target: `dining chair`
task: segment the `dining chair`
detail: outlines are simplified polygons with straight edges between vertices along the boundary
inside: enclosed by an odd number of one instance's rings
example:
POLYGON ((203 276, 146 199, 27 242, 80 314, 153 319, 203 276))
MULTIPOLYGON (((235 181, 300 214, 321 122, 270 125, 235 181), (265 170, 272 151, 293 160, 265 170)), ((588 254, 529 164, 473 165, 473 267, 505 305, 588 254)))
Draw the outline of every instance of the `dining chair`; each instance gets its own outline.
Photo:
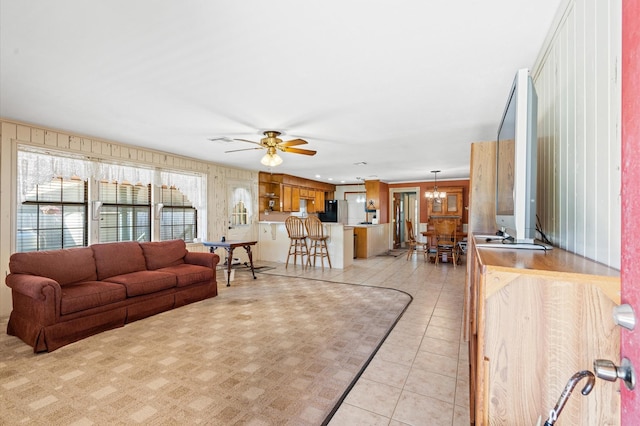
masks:
POLYGON ((421 242, 417 240, 416 235, 414 231, 412 221, 406 218, 406 243, 408 247, 407 260, 408 260, 414 251, 417 252, 419 247, 421 247, 426 261, 427 258, 428 248, 428 244, 425 242, 421 242))
POLYGON ((435 265, 437 266, 440 262, 451 261, 455 267, 458 261, 458 248, 456 238, 456 232, 457 224, 455 219, 439 219, 434 221, 434 232, 436 239, 436 248, 435 265))

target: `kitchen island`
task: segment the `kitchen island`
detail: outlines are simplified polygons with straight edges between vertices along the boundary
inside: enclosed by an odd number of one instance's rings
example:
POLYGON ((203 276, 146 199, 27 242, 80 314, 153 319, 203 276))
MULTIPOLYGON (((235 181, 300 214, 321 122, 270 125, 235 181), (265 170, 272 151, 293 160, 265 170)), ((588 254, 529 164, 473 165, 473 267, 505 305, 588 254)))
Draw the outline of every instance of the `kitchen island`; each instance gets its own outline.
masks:
MULTIPOLYGON (((260 221, 258 224, 258 233, 257 256, 257 260, 285 263, 290 243, 284 222, 278 222, 260 221)), ((332 267, 338 269, 343 269, 353 264, 354 252, 354 227, 336 223, 323 222, 325 235, 329 236, 327 242, 329 254, 331 261, 332 267)), ((315 267, 321 267, 319 261, 315 267)), ((325 263, 325 268, 329 265, 325 263)))

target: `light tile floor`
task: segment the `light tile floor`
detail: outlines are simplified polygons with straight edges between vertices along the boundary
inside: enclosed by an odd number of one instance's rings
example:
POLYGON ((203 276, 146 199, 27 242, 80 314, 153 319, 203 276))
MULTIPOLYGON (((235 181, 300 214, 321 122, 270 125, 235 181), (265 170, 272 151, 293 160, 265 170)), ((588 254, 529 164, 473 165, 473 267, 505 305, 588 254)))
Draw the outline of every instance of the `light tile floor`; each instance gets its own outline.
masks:
POLYGON ((299 265, 285 268, 283 264, 273 264, 277 268, 271 272, 355 284, 394 288, 411 294, 413 301, 346 398, 330 422, 330 426, 355 425, 469 425, 469 390, 468 347, 462 338, 465 265, 439 264, 426 263, 421 254, 414 254, 408 261, 405 255, 396 256, 379 256, 355 261, 354 266, 344 269, 303 268, 299 265))

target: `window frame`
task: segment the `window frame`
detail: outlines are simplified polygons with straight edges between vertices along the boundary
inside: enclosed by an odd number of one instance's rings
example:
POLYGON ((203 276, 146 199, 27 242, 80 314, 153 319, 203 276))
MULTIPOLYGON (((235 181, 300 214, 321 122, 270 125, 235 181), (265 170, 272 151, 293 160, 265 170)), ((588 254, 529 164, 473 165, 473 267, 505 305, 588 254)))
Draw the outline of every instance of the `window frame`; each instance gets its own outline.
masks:
POLYGON ((68 179, 61 177, 53 177, 50 182, 36 185, 33 189, 35 193, 35 199, 26 199, 17 205, 15 235, 16 241, 15 246, 16 252, 27 252, 82 247, 87 247, 89 239, 89 190, 87 181, 76 177, 68 179), (82 195, 83 201, 65 201, 65 182, 82 183, 82 195), (69 228, 65 226, 68 223, 65 217, 65 207, 81 207, 82 226, 69 228), (42 208, 52 206, 59 209, 58 212, 53 214, 60 214, 60 227, 46 227, 47 222, 41 219, 41 215, 46 215, 42 208), (57 181, 60 185, 59 196, 60 200, 43 199, 39 199, 42 187, 49 185, 57 181), (35 227, 28 227, 22 226, 21 211, 23 206, 35 206, 35 227), (60 244, 49 246, 45 246, 42 242, 45 237, 46 231, 60 230, 60 244), (81 244, 77 244, 76 240, 73 238, 74 244, 66 244, 67 240, 64 234, 64 229, 73 230, 81 229, 81 244), (28 231, 35 232, 35 250, 24 250, 25 246, 21 241, 24 239, 21 235, 27 235, 28 231))
POLYGON ((198 210, 183 192, 173 186, 162 185, 159 189, 158 194, 158 206, 160 206, 158 217, 158 232, 157 237, 159 241, 165 241, 173 239, 181 239, 186 242, 191 242, 198 236, 198 210), (187 212, 192 212, 192 223, 188 223, 187 219, 176 224, 174 218, 176 212, 182 212, 184 220, 187 212), (171 237, 167 239, 163 238, 163 230, 170 229, 170 233, 171 237), (180 202, 174 202, 175 198, 180 198, 180 202), (168 192, 169 197, 165 200, 165 194, 168 192), (187 231, 188 226, 192 226, 191 230, 187 231), (182 237, 177 237, 176 234, 182 234, 182 237), (170 216, 170 218, 165 219, 165 216, 170 216), (177 228, 180 231, 176 232, 177 228))
POLYGON ((98 183, 101 201, 100 211, 98 215, 98 239, 100 243, 128 241, 153 241, 152 234, 152 224, 153 218, 152 213, 151 184, 142 184, 140 183, 132 184, 128 182, 112 182, 100 181, 98 183), (140 187, 145 187, 146 191, 147 203, 123 202, 119 202, 120 189, 126 185, 133 188, 140 187), (129 213, 132 219, 130 225, 122 226, 120 219, 116 219, 116 226, 102 226, 102 222, 111 214, 115 213, 119 217, 123 214, 129 213), (103 185, 116 185, 115 190, 115 202, 110 200, 106 202, 103 185), (115 229, 116 239, 103 238, 103 229, 115 229), (147 217, 147 221, 146 225, 138 225, 137 218, 140 213, 146 213, 147 217), (147 235, 146 239, 135 238, 139 233, 140 228, 147 231, 141 235, 147 235), (124 229, 129 229, 129 239, 122 239, 124 229), (115 212, 111 211, 113 208, 115 212))

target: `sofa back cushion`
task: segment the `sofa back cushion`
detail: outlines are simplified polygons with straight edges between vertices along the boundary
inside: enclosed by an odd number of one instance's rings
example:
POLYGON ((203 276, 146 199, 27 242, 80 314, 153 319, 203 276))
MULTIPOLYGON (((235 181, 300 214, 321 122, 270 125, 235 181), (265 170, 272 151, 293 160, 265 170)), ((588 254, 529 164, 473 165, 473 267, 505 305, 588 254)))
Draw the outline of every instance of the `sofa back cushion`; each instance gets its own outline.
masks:
POLYGON ((9 265, 10 272, 17 274, 28 274, 46 277, 55 280, 61 285, 70 284, 85 281, 94 281, 97 277, 96 267, 92 249, 88 247, 75 248, 45 251, 18 253, 11 254, 9 265))
POLYGON ((96 244, 91 246, 93 251, 96 264, 97 279, 102 280, 114 276, 145 270, 146 268, 145 259, 139 243, 134 241, 128 242, 120 242, 96 244))
POLYGON ((146 262, 146 266, 148 270, 154 270, 166 267, 179 265, 184 263, 184 258, 187 253, 185 241, 177 239, 179 240, 174 240, 155 242, 148 242, 140 243, 146 262))

